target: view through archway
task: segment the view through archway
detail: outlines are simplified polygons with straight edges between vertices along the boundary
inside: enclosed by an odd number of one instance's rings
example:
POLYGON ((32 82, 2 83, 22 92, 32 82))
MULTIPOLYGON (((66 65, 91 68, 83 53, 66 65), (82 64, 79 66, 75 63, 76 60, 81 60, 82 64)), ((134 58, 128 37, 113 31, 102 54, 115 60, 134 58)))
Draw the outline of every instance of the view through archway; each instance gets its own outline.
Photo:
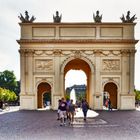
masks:
POLYGON ((84 71, 80 70, 70 70, 66 73, 65 80, 65 94, 66 98, 73 99, 73 100, 75 104, 77 100, 77 104, 79 101, 80 103, 83 98, 86 98, 87 82, 87 77, 84 71))
POLYGON ((64 70, 65 78, 65 83, 64 81, 65 87, 65 96, 66 98, 70 98, 70 95, 75 93, 72 92, 75 92, 76 96, 76 101, 78 101, 78 102, 83 99, 81 98, 86 98, 87 101, 89 101, 89 96, 90 76, 91 70, 88 64, 88 63, 83 60, 79 59, 74 59, 67 63, 67 65, 66 65, 64 70))

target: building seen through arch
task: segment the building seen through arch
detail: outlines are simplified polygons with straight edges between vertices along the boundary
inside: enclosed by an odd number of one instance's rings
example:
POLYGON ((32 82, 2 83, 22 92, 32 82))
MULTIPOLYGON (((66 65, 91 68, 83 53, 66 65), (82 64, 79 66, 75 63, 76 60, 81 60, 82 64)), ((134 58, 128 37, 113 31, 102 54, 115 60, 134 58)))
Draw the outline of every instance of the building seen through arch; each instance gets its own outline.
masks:
POLYGON ((89 104, 92 109, 97 109, 102 110, 104 102, 104 93, 107 93, 111 100, 112 104, 114 108, 122 110, 127 109, 135 109, 134 82, 134 65, 135 49, 135 45, 137 41, 134 36, 134 31, 135 23, 109 23, 111 22, 105 23, 90 23, 86 22, 86 23, 81 22, 77 23, 57 23, 35 22, 33 23, 19 23, 21 29, 21 33, 20 40, 18 40, 20 47, 19 51, 20 53, 21 80, 20 107, 22 109, 36 109, 44 107, 44 102, 46 102, 46 96, 48 96, 52 109, 57 109, 58 105, 58 100, 65 96, 65 76, 68 71, 72 69, 76 70, 80 70, 84 71, 87 77, 86 98, 89 104))

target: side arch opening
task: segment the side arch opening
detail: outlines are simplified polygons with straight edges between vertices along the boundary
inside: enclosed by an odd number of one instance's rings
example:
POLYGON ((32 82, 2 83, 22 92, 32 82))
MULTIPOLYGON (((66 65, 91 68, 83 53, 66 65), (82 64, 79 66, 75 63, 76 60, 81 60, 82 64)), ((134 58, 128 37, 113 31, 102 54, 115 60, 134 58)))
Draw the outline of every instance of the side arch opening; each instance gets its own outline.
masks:
POLYGON ((50 84, 47 83, 47 82, 43 82, 39 84, 37 88, 37 108, 45 108, 46 106, 50 106, 51 104, 51 88, 50 84))
POLYGON ((112 82, 108 82, 110 83, 106 83, 104 87, 104 100, 103 98, 105 104, 105 102, 106 98, 110 98, 112 107, 113 109, 117 109, 117 93, 118 89, 116 84, 112 82))

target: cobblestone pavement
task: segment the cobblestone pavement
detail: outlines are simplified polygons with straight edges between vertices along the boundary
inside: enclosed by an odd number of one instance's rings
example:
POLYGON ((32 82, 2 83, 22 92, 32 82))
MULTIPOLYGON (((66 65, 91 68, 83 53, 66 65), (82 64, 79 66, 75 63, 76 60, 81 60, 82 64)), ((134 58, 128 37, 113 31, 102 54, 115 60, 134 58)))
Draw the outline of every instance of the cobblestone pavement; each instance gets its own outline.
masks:
POLYGON ((59 121, 57 121, 57 116, 56 111, 38 111, 20 111, 16 108, 12 108, 9 112, 0 112, 0 140, 140 140, 140 112, 139 110, 131 111, 97 111, 95 117, 91 117, 87 119, 87 122, 84 122, 82 118, 75 118, 75 122, 74 122, 73 126, 66 125, 61 127, 59 121))

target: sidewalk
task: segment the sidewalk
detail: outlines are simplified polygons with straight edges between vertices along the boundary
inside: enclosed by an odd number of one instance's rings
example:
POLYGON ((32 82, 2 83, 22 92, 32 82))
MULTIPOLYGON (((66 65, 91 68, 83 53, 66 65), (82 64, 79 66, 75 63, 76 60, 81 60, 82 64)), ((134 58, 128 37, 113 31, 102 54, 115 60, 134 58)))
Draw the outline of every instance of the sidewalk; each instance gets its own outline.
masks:
POLYGON ((13 112, 18 111, 20 106, 10 106, 10 109, 8 110, 4 110, 0 109, 0 114, 3 114, 13 112))

